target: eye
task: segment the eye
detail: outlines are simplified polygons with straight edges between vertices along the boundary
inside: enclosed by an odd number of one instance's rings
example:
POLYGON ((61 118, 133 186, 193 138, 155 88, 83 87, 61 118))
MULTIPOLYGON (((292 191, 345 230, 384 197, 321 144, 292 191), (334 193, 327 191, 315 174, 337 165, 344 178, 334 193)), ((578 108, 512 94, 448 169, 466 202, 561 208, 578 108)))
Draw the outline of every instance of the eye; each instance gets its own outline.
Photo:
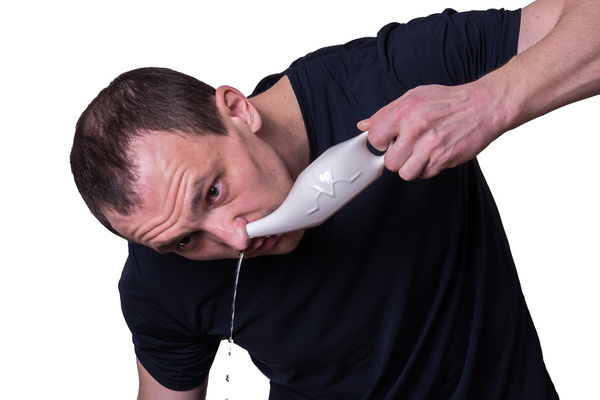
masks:
POLYGON ((181 239, 177 246, 180 249, 185 249, 191 245, 192 241, 192 235, 190 234, 191 235, 187 235, 182 239, 181 239))
POLYGON ((207 193, 207 200, 209 204, 212 204, 219 199, 222 193, 222 183, 219 181, 215 181, 215 182, 209 189, 207 193))

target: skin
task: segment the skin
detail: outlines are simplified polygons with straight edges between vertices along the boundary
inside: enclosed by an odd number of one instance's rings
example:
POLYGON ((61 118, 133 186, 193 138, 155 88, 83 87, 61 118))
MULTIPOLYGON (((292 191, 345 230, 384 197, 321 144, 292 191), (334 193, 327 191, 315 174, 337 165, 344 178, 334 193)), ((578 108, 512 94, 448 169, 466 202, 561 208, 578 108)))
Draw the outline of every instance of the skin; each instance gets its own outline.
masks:
MULTIPOLYGON (((262 98, 254 101, 269 116, 265 125, 258 109, 238 91, 229 87, 220 87, 216 93, 217 105, 228 132, 227 136, 209 134, 200 136, 153 131, 132 143, 132 155, 136 163, 139 178, 136 183, 143 205, 127 216, 111 211, 107 212, 110 223, 122 235, 132 241, 148 246, 162 253, 173 251, 188 258, 197 260, 235 258, 241 250, 248 257, 270 254, 284 254, 294 250, 303 235, 302 231, 266 238, 249 239, 245 229, 246 224, 269 214, 281 204, 289 192, 297 175, 308 163, 308 146, 303 128, 296 133, 305 140, 278 142, 278 138, 273 136, 273 128, 277 127, 268 111, 270 104, 262 98), (292 151, 295 156, 285 156, 292 151), (296 146, 304 149, 298 152, 296 146)), ((273 90, 291 92, 288 80, 284 79, 273 90)), ((288 131, 276 131, 289 137, 295 134, 288 131)), ((299 112, 296 102, 289 109, 299 112)))
MULTIPOLYGON (((107 210, 109 221, 125 237, 154 248, 174 240, 174 251, 193 259, 236 257, 242 249, 247 256, 285 253, 293 250, 302 238, 302 231, 275 238, 250 240, 245 231, 245 224, 268 214, 282 202, 296 177, 308 164, 308 145, 301 115, 288 80, 284 78, 264 94, 249 100, 231 87, 222 87, 217 90, 216 102, 230 135, 226 138, 209 137, 191 140, 185 136, 155 132, 150 140, 141 140, 133 145, 133 151, 140 168, 138 185, 144 204, 127 218, 107 210), (202 175, 207 176, 198 209, 192 212, 192 195, 195 181, 202 175)), ((384 150, 392 140, 397 139, 385 157, 385 166, 407 180, 432 177, 444 169, 458 165, 473 158, 502 133, 563 105, 600 93, 600 31, 596 28, 600 13, 597 0, 539 0, 523 9, 517 56, 506 65, 474 82, 457 87, 425 86, 414 89, 358 124, 359 129, 369 130, 369 140, 377 149, 384 150)), ((138 361, 140 380, 139 399, 203 399, 207 382, 193 390, 180 393, 168 390, 155 381, 138 361)))

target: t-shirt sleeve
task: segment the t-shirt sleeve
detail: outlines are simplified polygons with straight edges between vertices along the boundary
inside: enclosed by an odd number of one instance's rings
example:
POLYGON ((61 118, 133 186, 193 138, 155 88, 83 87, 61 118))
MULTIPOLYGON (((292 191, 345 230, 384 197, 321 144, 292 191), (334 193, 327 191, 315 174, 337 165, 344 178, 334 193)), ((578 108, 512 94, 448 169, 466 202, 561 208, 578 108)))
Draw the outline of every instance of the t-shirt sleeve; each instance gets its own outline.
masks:
POLYGON ((145 280, 141 271, 146 266, 143 252, 137 255, 135 245, 130 245, 129 255, 119 285, 122 310, 128 326, 132 333, 136 356, 150 375, 162 385, 173 390, 190 390, 200 385, 207 376, 218 348, 220 339, 200 332, 199 328, 177 314, 176 310, 169 309, 159 298, 145 280))
POLYGON ((492 10, 460 13, 447 8, 443 13, 413 20, 405 24, 392 23, 382 28, 378 35, 378 51, 381 63, 390 77, 401 82, 408 88, 430 83, 445 83, 449 85, 463 84, 474 80, 506 63, 517 51, 520 20, 520 11, 492 10))

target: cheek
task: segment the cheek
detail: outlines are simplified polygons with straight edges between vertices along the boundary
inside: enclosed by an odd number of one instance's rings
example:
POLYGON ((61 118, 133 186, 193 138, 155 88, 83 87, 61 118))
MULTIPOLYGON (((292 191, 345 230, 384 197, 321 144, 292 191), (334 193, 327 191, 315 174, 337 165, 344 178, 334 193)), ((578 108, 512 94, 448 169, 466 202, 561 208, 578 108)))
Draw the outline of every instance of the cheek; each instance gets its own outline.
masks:
POLYGON ((283 200, 289 193, 294 182, 293 181, 286 166, 281 159, 277 158, 270 163, 270 165, 265 166, 265 183, 270 187, 272 191, 277 193, 283 200))
POLYGON ((289 193, 292 187, 293 182, 285 176, 267 176, 265 183, 266 189, 271 193, 270 202, 278 207, 285 199, 289 193))
POLYGON ((288 172, 286 167, 280 159, 275 157, 261 159, 254 163, 253 168, 248 170, 249 173, 245 182, 253 182, 247 187, 253 197, 260 198, 263 204, 269 204, 280 205, 287 196, 291 189, 293 182, 288 172))
POLYGON ((257 140, 246 140, 243 147, 236 148, 236 153, 229 159, 234 163, 236 172, 232 188, 243 205, 243 213, 250 215, 252 219, 270 214, 284 201, 291 189, 293 182, 283 158, 271 147, 257 138, 257 140))

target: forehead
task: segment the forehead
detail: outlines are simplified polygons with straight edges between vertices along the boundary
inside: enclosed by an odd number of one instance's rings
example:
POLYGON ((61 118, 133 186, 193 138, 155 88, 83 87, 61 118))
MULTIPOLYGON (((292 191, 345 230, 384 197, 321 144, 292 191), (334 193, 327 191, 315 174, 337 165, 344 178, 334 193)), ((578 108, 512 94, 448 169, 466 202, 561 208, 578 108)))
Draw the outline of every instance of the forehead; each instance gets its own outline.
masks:
POLYGON ((145 191, 167 184, 171 184, 176 175, 187 171, 198 173, 199 170, 213 168, 215 161, 223 160, 223 149, 226 144, 226 137, 212 134, 198 135, 179 134, 158 132, 152 132, 135 139, 130 144, 129 152, 135 167, 136 181, 134 188, 143 199, 145 191))
POLYGON ((189 184, 209 175, 213 171, 218 169, 224 161, 220 150, 224 145, 223 140, 216 135, 209 134, 201 136, 182 135, 158 132, 144 135, 131 141, 129 152, 135 167, 136 180, 134 186, 134 190, 139 196, 142 204, 126 217, 115 212, 107 212, 107 216, 115 229, 127 237, 132 238, 131 232, 136 230, 146 222, 152 222, 155 217, 159 216, 179 198, 184 196, 189 184))
POLYGON ((221 145, 216 139, 216 135, 209 134, 203 135, 180 134, 160 132, 151 132, 136 138, 130 143, 129 152, 136 166, 138 173, 149 172, 169 166, 176 162, 189 162, 204 159, 209 155, 216 153, 221 145))

